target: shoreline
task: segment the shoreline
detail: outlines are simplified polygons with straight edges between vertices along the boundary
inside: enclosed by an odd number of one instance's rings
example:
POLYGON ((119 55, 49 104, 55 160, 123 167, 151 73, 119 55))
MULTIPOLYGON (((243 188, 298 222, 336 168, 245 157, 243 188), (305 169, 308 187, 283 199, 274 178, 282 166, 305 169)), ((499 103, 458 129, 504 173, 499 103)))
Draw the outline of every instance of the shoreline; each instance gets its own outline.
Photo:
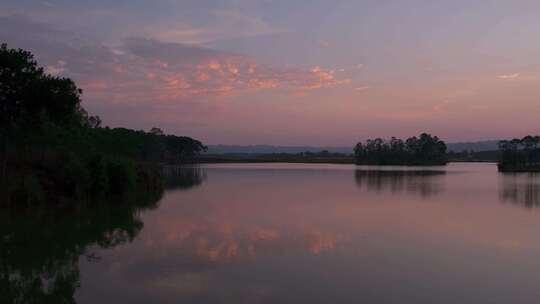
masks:
POLYGON ((528 166, 516 166, 508 165, 504 166, 500 164, 498 164, 498 171, 502 173, 540 173, 540 166, 536 165, 528 166))
MULTIPOLYGON (((273 158, 261 156, 262 157, 205 157, 196 159, 188 160, 186 164, 209 164, 232 163, 289 163, 322 164, 346 164, 357 165, 353 157, 332 157, 324 158, 320 157, 316 158, 277 157, 273 158)), ((492 160, 473 160, 469 161, 465 160, 450 160, 445 164, 438 164, 434 165, 430 164, 391 164, 387 165, 369 164, 357 164, 360 166, 396 166, 411 167, 415 166, 424 167, 431 167, 444 166, 451 163, 474 163, 497 164, 497 162, 492 160)))

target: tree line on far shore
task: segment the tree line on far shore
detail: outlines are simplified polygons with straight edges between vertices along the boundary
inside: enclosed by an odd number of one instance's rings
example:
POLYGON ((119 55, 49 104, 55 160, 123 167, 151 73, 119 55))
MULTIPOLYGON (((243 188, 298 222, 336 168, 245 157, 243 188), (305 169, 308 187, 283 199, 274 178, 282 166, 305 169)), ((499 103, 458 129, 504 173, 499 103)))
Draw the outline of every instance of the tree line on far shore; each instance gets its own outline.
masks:
POLYGON ((528 135, 522 138, 516 138, 509 140, 503 140, 499 141, 499 147, 498 151, 475 152, 475 155, 481 158, 472 158, 472 152, 466 153, 447 152, 446 144, 436 136, 431 135, 423 132, 419 137, 413 137, 403 140, 393 137, 388 140, 377 138, 358 143, 354 149, 354 156, 356 164, 361 165, 442 165, 446 164, 449 158, 454 160, 463 161, 471 160, 482 161, 496 161, 498 158, 498 167, 500 171, 515 172, 540 172, 540 136, 536 136, 528 135))

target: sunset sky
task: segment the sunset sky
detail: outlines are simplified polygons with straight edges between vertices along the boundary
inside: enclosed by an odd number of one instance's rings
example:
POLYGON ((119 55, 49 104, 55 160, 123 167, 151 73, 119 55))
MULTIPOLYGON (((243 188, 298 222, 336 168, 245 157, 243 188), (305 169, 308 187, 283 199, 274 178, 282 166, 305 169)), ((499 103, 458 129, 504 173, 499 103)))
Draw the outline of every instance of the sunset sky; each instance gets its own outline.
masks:
POLYGON ((73 78, 84 91, 82 104, 90 113, 100 115, 106 125, 148 130, 155 125, 172 134, 192 136, 208 144, 341 145, 349 146, 368 137, 410 136, 425 131, 452 142, 512 137, 540 132, 540 0, 446 0, 351 0, 347 1, 279 0, 128 0, 46 0, 2 0, 0 4, 0 41, 11 47, 31 50, 49 73, 73 78))

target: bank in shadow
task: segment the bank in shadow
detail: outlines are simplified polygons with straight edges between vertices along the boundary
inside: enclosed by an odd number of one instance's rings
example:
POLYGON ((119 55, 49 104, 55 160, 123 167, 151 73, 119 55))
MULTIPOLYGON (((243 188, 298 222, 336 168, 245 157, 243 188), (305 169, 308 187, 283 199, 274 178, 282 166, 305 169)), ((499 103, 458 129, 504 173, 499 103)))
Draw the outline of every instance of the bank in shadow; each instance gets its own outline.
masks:
POLYGON ((193 165, 194 166, 168 166, 163 169, 164 176, 165 180, 165 188, 168 190, 185 190, 200 186, 205 181, 207 177, 205 168, 199 166, 193 165))
POLYGON ((540 173, 505 173, 500 176, 499 196, 502 202, 507 202, 528 208, 540 207, 540 173))
POLYGON ((440 193, 443 189, 442 177, 447 173, 443 170, 388 170, 366 169, 360 169, 355 171, 355 178, 357 186, 368 191, 396 193, 410 193, 426 198, 440 193))

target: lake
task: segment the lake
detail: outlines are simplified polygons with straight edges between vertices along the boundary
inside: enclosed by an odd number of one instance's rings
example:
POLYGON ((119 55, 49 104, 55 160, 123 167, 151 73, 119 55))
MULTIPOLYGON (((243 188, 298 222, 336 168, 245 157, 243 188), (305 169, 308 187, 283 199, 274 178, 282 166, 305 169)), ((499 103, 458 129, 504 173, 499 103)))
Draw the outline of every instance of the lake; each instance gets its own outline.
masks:
MULTIPOLYGON (((445 167, 358 167, 351 165, 297 164, 219 164, 181 169, 170 183, 161 200, 154 206, 132 212, 133 218, 116 215, 94 217, 100 222, 122 221, 103 230, 107 239, 85 237, 86 245, 70 246, 71 257, 64 258, 65 247, 53 254, 63 258, 62 262, 20 263, 27 268, 35 267, 43 290, 62 288, 79 303, 453 303, 534 303, 540 295, 540 208, 540 174, 499 174, 494 164, 452 163, 445 167)), ((51 251, 55 244, 48 242, 31 246, 36 251, 51 251)), ((58 228, 59 239, 66 238, 58 228)), ((11 269, 9 276, 18 277, 11 269)))

